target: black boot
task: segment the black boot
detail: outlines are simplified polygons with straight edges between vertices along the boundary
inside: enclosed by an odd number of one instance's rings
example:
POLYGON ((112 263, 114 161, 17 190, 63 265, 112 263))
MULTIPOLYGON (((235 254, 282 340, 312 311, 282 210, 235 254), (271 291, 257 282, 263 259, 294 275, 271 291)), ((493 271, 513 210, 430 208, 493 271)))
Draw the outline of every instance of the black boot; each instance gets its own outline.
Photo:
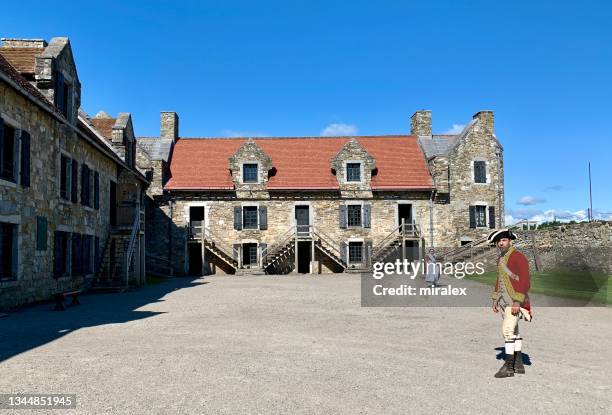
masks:
POLYGON ((514 353, 514 373, 521 374, 525 374, 525 368, 523 362, 522 351, 518 351, 514 353))
POLYGON ((505 362, 504 363, 500 369, 494 376, 497 378, 513 377, 514 375, 514 370, 513 366, 514 360, 514 355, 509 355, 507 354, 505 358, 505 362))

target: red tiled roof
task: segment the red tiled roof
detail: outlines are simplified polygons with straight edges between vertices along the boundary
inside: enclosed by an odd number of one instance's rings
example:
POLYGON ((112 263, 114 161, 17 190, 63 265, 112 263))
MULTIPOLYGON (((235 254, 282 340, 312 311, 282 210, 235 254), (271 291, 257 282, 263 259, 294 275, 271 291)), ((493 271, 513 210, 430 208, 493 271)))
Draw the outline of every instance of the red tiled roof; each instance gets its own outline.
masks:
POLYGON ((112 140, 112 129, 115 124, 116 119, 112 118, 91 118, 90 121, 96 129, 101 135, 110 140, 112 140))
MULTIPOLYGON (((339 189, 338 182, 331 170, 331 160, 352 137, 277 137, 273 138, 255 138, 254 141, 271 157, 276 173, 268 182, 268 190, 296 189, 339 189)), ((165 190, 176 190, 233 189, 228 160, 246 140, 245 138, 234 139, 212 138, 190 139, 181 138, 175 145, 171 162, 171 178, 165 186, 165 190)), ((372 190, 397 189, 431 189, 433 184, 423 152, 414 136, 398 135, 394 136, 368 136, 354 137, 376 160, 377 173, 372 179, 372 190)))
POLYGON ((44 48, 14 48, 0 47, 0 54, 4 56, 17 71, 23 74, 35 74, 35 58, 45 50, 44 48))

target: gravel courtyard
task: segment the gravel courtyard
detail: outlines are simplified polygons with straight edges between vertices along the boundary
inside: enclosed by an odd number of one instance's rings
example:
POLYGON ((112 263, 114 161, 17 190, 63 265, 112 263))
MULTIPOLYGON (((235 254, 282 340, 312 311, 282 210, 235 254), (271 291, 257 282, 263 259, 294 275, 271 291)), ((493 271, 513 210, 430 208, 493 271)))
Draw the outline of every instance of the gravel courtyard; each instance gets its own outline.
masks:
MULTIPOLYGON (((53 312, 51 304, 36 305, 0 319, 0 393, 76 393, 79 408, 65 413, 110 414, 301 413, 342 414, 371 413, 381 414, 442 413, 480 414, 493 413, 549 414, 608 413, 612 410, 612 364, 611 360, 612 308, 536 308, 536 322, 521 325, 530 362, 525 375, 507 379, 492 378, 503 361, 497 359, 502 342, 499 317, 486 308, 360 308, 360 275, 336 275, 332 276, 276 276, 183 278, 160 283, 132 293, 83 295, 81 307, 70 307, 64 312, 53 312)), ((465 281, 472 289, 489 291, 487 287, 465 281)), ((18 414, 41 412, 18 410, 18 414)))

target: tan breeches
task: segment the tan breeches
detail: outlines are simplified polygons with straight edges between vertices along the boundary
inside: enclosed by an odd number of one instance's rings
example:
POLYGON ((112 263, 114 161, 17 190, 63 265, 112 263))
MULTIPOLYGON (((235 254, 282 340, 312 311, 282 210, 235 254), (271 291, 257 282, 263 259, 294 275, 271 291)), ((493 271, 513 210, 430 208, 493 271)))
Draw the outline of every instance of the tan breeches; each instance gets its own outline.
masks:
POLYGON ((506 306, 503 311, 502 335, 503 335, 505 341, 512 341, 519 336, 519 329, 518 325, 519 319, 519 314, 515 315, 512 315, 512 306, 506 306))

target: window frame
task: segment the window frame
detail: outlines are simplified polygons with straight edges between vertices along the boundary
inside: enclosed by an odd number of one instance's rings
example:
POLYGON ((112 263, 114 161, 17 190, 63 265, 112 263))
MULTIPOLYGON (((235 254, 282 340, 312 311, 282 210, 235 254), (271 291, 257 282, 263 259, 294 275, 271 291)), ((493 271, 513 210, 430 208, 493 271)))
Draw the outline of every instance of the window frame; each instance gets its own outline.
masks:
POLYGON ((18 177, 20 176, 20 158, 21 154, 20 143, 20 134, 21 130, 19 126, 3 118, 4 124, 4 132, 3 147, 0 151, 1 158, 0 161, 0 180, 13 184, 18 184, 18 177), (5 154, 10 154, 10 163, 6 163, 12 165, 12 177, 4 177, 5 164, 5 154), (10 141, 11 143, 11 152, 5 152, 5 146, 10 141), (7 129, 12 130, 12 140, 7 140, 8 135, 7 133, 7 129), (18 159, 19 163, 17 163, 18 159))
POLYGON ((365 174, 364 169, 364 164, 363 160, 345 160, 343 165, 344 169, 344 183, 347 184, 357 184, 364 183, 365 178, 364 177, 365 174), (349 180, 348 173, 348 165, 350 164, 359 164, 359 179, 358 181, 354 180, 349 180))
POLYGON ((255 205, 244 205, 246 206, 242 206, 242 230, 258 230, 259 228, 259 206, 255 205), (249 212, 253 211, 254 213, 253 214, 255 218, 255 224, 253 227, 247 226, 246 216, 247 208, 249 212))
POLYGON ((476 228, 486 228, 488 227, 487 214, 488 206, 484 204, 475 204, 474 207, 475 220, 476 228), (480 217, 479 211, 481 207, 483 213, 480 217), (479 219, 482 219, 482 225, 479 221, 479 219))
POLYGON ((243 184, 256 184, 260 183, 259 167, 259 163, 255 162, 244 162, 242 163, 241 164, 241 180, 243 184), (246 165, 250 167, 255 166, 255 179, 253 180, 246 180, 245 169, 246 165))
POLYGON ((483 185, 488 184, 490 183, 489 170, 489 164, 487 160, 481 158, 477 158, 473 160, 472 159, 471 165, 472 169, 472 183, 474 184, 483 185), (484 171, 483 173, 484 177, 484 181, 477 181, 476 172, 476 163, 484 163, 484 171))
POLYGON ((362 178, 362 162, 347 161, 345 168, 346 170, 346 182, 349 183, 360 183, 363 181, 362 178), (355 168, 356 166, 357 174, 357 178, 355 181, 354 177, 351 177, 351 172, 355 173, 355 168), (351 170, 348 169, 351 168, 351 170))
POLYGON ((362 228, 363 226, 363 204, 351 203, 350 204, 346 204, 346 212, 347 218, 346 220, 347 228, 362 228), (351 224, 351 210, 359 212, 359 224, 351 224))
POLYGON ((60 200, 72 203, 72 167, 73 159, 71 155, 65 151, 61 151, 60 153, 59 168, 60 172, 59 177, 59 182, 58 186, 59 190, 60 200), (66 161, 67 159, 66 170, 65 195, 62 195, 62 175, 64 174, 62 162, 65 157, 66 161))
POLYGON ((351 265, 352 264, 359 264, 363 263, 364 254, 363 256, 364 242, 362 241, 347 241, 347 264, 351 265), (352 253, 358 252, 358 260, 352 259, 352 253), (357 248, 358 250, 352 249, 350 248, 357 248))
MULTIPOLYGON (((9 242, 10 246, 10 274, 5 277, 4 270, 0 268, 0 282, 11 281, 15 281, 19 279, 19 223, 10 222, 2 220, 0 223, 0 232, 4 233, 5 228, 10 228, 9 242)), ((0 246, 0 255, 2 255, 4 250, 4 246, 0 246)), ((2 241, 4 241, 4 235, 3 235, 2 241)), ((2 261, 3 265, 4 261, 2 261)))

